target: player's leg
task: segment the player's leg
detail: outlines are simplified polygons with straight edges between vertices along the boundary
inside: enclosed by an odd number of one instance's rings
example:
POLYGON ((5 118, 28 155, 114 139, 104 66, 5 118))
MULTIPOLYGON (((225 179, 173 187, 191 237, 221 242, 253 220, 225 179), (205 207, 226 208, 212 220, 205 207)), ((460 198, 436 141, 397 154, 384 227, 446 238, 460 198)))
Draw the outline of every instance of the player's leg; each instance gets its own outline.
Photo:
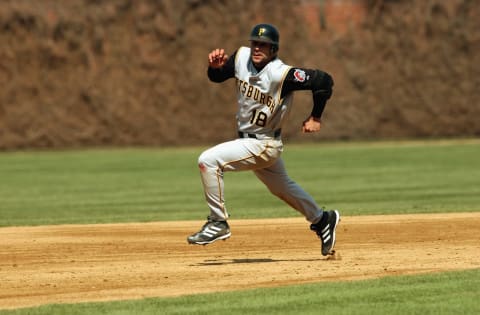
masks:
POLYGON ((228 213, 225 206, 224 191, 224 183, 223 176, 225 171, 241 171, 267 167, 273 163, 280 154, 282 146, 280 141, 261 141, 254 139, 238 139, 236 140, 227 142, 220 144, 205 151, 201 154, 198 161, 202 182, 207 203, 210 209, 210 214, 207 222, 200 231, 187 238, 188 242, 192 244, 208 244, 220 239, 227 239, 230 235, 230 231, 227 223, 228 213))
POLYGON ((275 161, 275 163, 268 167, 263 169, 254 170, 255 175, 266 185, 270 192, 287 203, 293 208, 301 213, 309 222, 314 223, 318 222, 322 218, 323 211, 309 194, 301 187, 289 177, 286 171, 283 160, 280 158, 275 161))
POLYGON ((338 210, 323 211, 323 209, 319 208, 311 196, 306 192, 287 175, 283 161, 280 157, 274 164, 264 169, 254 170, 257 176, 268 188, 272 193, 284 201, 292 207, 304 215, 307 220, 312 223, 310 229, 315 232, 321 241, 322 249, 322 255, 326 256, 334 253, 334 249, 336 234, 336 228, 340 219, 338 210))
POLYGON ((268 167, 277 159, 280 154, 281 146, 275 144, 275 142, 260 141, 255 139, 236 139, 236 140, 225 142, 208 149, 201 154, 198 160, 199 169, 207 203, 211 211, 210 216, 215 220, 224 220, 228 219, 228 214, 225 206, 224 193, 224 172, 231 171, 242 171, 268 167))

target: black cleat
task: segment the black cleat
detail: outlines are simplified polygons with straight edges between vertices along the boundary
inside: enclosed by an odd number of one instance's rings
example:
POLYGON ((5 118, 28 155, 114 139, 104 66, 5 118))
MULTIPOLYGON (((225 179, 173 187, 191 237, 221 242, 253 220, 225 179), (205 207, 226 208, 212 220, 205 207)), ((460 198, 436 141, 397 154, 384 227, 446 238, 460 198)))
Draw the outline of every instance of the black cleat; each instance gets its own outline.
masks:
POLYGON ((315 232, 320 239, 322 243, 322 255, 325 256, 334 254, 335 236, 336 228, 340 220, 340 213, 336 210, 329 211, 325 211, 322 218, 319 222, 315 224, 311 224, 310 229, 315 232))
POLYGON ((204 225, 200 231, 192 235, 187 238, 188 243, 192 244, 205 245, 212 243, 218 240, 224 240, 228 239, 231 235, 228 223, 225 221, 214 221, 208 217, 208 221, 204 225))

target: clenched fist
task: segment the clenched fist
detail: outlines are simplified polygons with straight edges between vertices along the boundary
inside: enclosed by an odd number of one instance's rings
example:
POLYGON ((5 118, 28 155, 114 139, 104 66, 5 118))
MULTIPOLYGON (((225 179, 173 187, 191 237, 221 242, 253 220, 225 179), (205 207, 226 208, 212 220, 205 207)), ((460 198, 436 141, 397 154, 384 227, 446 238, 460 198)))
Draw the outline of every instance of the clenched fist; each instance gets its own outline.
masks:
POLYGON ((321 120, 318 118, 317 118, 310 116, 310 117, 306 119, 303 123, 302 130, 302 132, 307 133, 317 132, 320 131, 321 125, 321 120))
POLYGON ((228 55, 226 55, 224 49, 219 49, 217 48, 210 52, 208 56, 209 62, 209 66, 212 68, 220 68, 224 66, 228 58, 228 55))

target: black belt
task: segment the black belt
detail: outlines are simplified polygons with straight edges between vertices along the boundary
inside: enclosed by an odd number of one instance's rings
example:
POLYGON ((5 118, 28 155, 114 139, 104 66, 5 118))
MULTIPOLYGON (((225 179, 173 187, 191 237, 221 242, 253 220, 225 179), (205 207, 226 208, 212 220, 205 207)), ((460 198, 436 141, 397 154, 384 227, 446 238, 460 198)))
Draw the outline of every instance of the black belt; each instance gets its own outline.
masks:
MULTIPOLYGON (((242 138, 252 138, 259 139, 259 136, 258 138, 257 134, 243 132, 239 131, 238 134, 239 137, 242 138)), ((274 138, 276 138, 280 136, 281 134, 281 129, 279 129, 274 132, 274 138)))

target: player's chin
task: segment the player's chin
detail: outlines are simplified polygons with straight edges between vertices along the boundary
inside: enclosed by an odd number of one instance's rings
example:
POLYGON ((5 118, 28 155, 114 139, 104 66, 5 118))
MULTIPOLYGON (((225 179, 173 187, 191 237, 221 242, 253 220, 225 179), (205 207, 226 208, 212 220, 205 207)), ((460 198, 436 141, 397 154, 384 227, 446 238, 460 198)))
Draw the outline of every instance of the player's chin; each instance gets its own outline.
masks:
POLYGON ((256 64, 261 64, 263 63, 265 58, 264 57, 263 55, 252 55, 251 58, 253 63, 256 64))

